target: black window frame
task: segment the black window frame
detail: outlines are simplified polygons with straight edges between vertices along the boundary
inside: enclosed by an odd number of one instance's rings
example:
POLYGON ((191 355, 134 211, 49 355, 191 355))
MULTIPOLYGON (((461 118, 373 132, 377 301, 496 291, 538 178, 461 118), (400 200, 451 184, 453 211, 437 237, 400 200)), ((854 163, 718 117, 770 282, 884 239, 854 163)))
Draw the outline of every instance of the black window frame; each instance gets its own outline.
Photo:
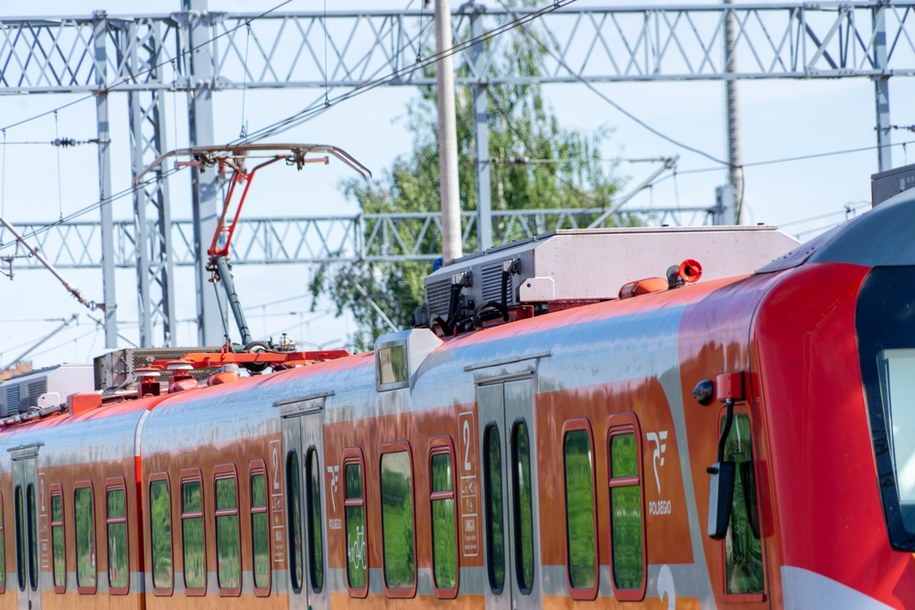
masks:
POLYGON ((510 444, 512 464, 510 470, 510 492, 512 496, 512 510, 513 514, 512 529, 514 556, 513 564, 515 575, 515 580, 522 595, 530 595, 534 590, 538 565, 537 548, 537 530, 535 501, 533 487, 533 440, 530 427, 525 418, 519 417, 512 423, 510 444), (527 437, 527 456, 521 456, 519 436, 522 429, 527 437), (526 508, 530 514, 529 532, 525 527, 522 511, 526 508), (525 473, 521 463, 522 457, 526 460, 526 481, 524 481, 525 473), (523 502, 525 485, 528 489, 527 493, 527 503, 523 502), (528 563, 525 560, 525 550, 530 554, 528 563), (527 568, 530 572, 529 576, 525 573, 527 568))
POLYGON ((301 593, 304 583, 305 575, 303 549, 304 545, 304 532, 302 528, 302 521, 303 513, 300 463, 297 449, 291 449, 286 454, 284 474, 287 496, 287 522, 289 545, 289 573, 291 589, 297 594, 301 593))
POLYGON ((483 456, 483 483, 486 539, 485 540, 487 576, 490 589, 493 594, 500 595, 505 588, 506 560, 505 501, 503 467, 503 443, 500 427, 495 421, 489 421, 484 428, 482 448, 483 456), (499 451, 496 455, 498 461, 494 468, 491 462, 490 449, 492 435, 496 435, 494 447, 499 451), (494 528, 497 524, 501 538, 499 550, 493 549, 496 542, 494 528), (493 503, 495 489, 498 493, 498 515, 494 514, 496 507, 493 503), (498 485, 493 484, 491 473, 498 474, 498 485), (501 575, 498 573, 501 566, 501 575))
POLYGON ((27 545, 25 527, 25 502, 23 489, 21 484, 14 485, 14 507, 16 562, 17 583, 20 592, 26 592, 27 566, 26 558, 27 552, 27 545))
POLYGON ((308 578, 312 592, 320 594, 323 590, 326 576, 324 557, 326 546, 323 529, 323 516, 321 490, 322 477, 320 453, 315 445, 311 445, 305 450, 304 471, 305 493, 305 517, 306 521, 308 578))
POLYGON ((5 510, 6 508, 5 497, 2 491, 0 491, 0 594, 5 594, 7 585, 7 576, 6 572, 7 568, 6 545, 7 534, 6 529, 6 521, 5 510))

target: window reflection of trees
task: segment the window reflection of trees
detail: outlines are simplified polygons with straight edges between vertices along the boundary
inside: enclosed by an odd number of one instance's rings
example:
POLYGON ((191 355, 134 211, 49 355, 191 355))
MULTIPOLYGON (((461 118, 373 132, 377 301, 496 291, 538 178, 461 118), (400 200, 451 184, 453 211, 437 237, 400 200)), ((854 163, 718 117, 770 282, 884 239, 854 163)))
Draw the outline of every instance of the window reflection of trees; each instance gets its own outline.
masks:
POLYGON ((150 511, 152 559, 152 575, 154 587, 170 589, 172 585, 173 569, 170 495, 167 480, 155 480, 150 483, 150 495, 149 499, 150 511))
POLYGON ((457 581, 457 558, 455 517, 455 506, 451 455, 447 453, 439 453, 432 456, 431 463, 432 477, 432 508, 433 574, 436 587, 444 589, 455 588, 457 581))
POLYGON ((77 582, 80 587, 94 587, 96 583, 96 563, 94 521, 94 514, 91 488, 76 488, 74 495, 75 517, 75 532, 77 559, 77 582))
POLYGON ((384 564, 385 582, 389 588, 412 588, 415 581, 414 526, 412 480, 412 471, 409 452, 404 451, 383 454, 381 460, 381 478, 382 522, 384 546, 384 564))

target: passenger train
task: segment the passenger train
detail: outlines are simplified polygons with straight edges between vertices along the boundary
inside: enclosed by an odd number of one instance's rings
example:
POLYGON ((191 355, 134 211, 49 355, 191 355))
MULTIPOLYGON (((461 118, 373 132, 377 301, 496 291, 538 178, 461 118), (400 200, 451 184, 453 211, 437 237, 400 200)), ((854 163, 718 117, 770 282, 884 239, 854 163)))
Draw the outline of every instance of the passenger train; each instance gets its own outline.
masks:
POLYGON ((772 609, 872 610, 915 606, 915 197, 902 195, 802 246, 768 227, 562 231, 451 262, 431 275, 416 327, 380 337, 371 353, 279 355, 189 354, 158 381, 161 363, 133 370, 134 385, 70 395, 61 407, 33 409, 3 419, 0 444, 0 608, 38 609, 280 608, 317 610, 347 608, 772 609), (239 375, 232 363, 266 363, 274 364, 263 374, 239 375), (218 368, 205 382, 194 378, 188 364, 218 368))

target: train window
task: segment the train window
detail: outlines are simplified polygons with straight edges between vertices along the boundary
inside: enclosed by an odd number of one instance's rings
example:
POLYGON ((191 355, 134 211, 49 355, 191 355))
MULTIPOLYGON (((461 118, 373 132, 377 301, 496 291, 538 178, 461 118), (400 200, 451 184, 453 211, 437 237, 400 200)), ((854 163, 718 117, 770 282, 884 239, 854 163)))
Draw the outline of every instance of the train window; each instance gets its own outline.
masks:
POLYGON ((153 588, 159 592, 171 592, 173 584, 172 528, 171 519, 171 509, 169 484, 167 479, 150 480, 149 489, 149 514, 153 588))
POLYGON ((4 513, 5 505, 2 493, 0 493, 0 593, 6 593, 6 581, 5 542, 5 522, 4 513))
POLYGON ((385 391, 409 386, 409 379, 407 349, 406 343, 401 340, 395 342, 377 346, 375 351, 376 363, 376 387, 378 391, 385 391))
POLYGON ((230 475, 217 475, 215 482, 215 504, 217 567, 217 581, 221 594, 239 595, 241 586, 241 559, 237 481, 234 468, 230 475))
POLYGON ((611 535, 612 580, 615 592, 638 591, 641 598, 645 575, 643 510, 638 439, 631 427, 610 430, 609 446, 610 476, 609 480, 611 535))
POLYGON ((15 485, 15 534, 16 542, 17 574, 18 585, 20 591, 25 591, 26 568, 25 561, 26 552, 25 531, 25 511, 23 494, 21 485, 15 485))
POLYGON ((409 449, 392 451, 390 449, 404 447, 406 443, 397 443, 382 454, 380 462, 380 481, 382 520, 382 531, 385 586, 390 589, 408 590, 412 594, 416 580, 414 515, 413 508, 412 461, 409 449))
POLYGON ((28 555, 29 559, 29 586, 32 591, 37 591, 38 587, 38 558, 37 513, 36 506, 35 489, 33 484, 29 484, 27 488, 27 517, 28 543, 29 551, 28 555))
POLYGON ((77 584, 79 593, 95 594, 96 590, 97 573, 96 560, 95 532, 93 492, 91 486, 82 486, 76 488, 74 492, 74 503, 75 523, 74 532, 76 543, 77 584))
POLYGON ((484 431, 483 455, 484 459, 484 483, 486 526, 486 549, 489 584, 493 593, 499 594, 503 591, 505 572, 504 532, 503 527, 504 521, 502 488, 501 441, 499 431, 495 424, 488 424, 484 431))
POLYGON ((257 593, 263 595, 269 594, 271 582, 270 549, 270 535, 267 502, 266 476, 263 466, 259 466, 257 471, 252 472, 250 479, 251 491, 251 520, 254 587, 257 593))
POLYGON ((764 592, 761 543, 759 536, 757 516, 756 498, 749 416, 739 412, 734 417, 734 421, 725 444, 724 460, 736 462, 737 474, 735 479, 731 517, 724 546, 726 570, 726 591, 730 594, 750 594, 764 592))
POLYGON ((526 422, 521 418, 514 425, 512 431, 512 495, 514 511, 513 519, 514 527, 515 570, 519 589, 524 594, 530 594, 534 580, 534 551, 533 506, 531 478, 530 440, 526 422))
POLYGON ((51 542, 54 592, 63 593, 66 589, 66 567, 65 544, 65 533, 63 499, 62 491, 59 485, 53 485, 51 493, 51 542))
POLYGON ((114 594, 126 594, 129 589, 129 574, 126 493, 123 481, 115 482, 116 487, 109 487, 106 492, 107 515, 106 520, 108 543, 108 572, 110 592, 114 594))
POLYGON ((567 421, 564 426, 563 447, 568 577, 572 598, 591 600, 595 598, 597 590, 596 521, 594 470, 592 435, 588 419, 567 421))
POLYGON ((201 595, 205 593, 207 572, 206 567, 203 512, 202 481, 198 480, 181 480, 181 511, 184 584, 186 592, 191 595, 201 595))
POLYGON ((293 590, 297 593, 301 592, 304 577, 302 551, 302 530, 301 521, 302 517, 299 466, 297 452, 293 451, 287 455, 286 474, 289 533, 291 547, 290 552, 290 576, 293 590))
POLYGON ((365 505, 362 470, 363 464, 361 450, 349 450, 350 457, 344 456, 344 481, 345 485, 344 508, 346 535, 347 573, 347 584, 352 597, 366 597, 368 587, 368 556, 365 505))
POLYGON ((309 575, 312 590, 319 594, 323 588, 324 573, 323 554, 323 540, 320 491, 321 473, 318 454, 315 447, 310 447, 307 452, 305 462, 306 479, 305 477, 307 514, 309 575))
POLYGON ((454 490, 454 475, 452 455, 452 449, 450 445, 434 448, 431 457, 431 496, 433 572, 434 586, 439 597, 452 597, 456 595, 458 571, 455 495, 454 490))

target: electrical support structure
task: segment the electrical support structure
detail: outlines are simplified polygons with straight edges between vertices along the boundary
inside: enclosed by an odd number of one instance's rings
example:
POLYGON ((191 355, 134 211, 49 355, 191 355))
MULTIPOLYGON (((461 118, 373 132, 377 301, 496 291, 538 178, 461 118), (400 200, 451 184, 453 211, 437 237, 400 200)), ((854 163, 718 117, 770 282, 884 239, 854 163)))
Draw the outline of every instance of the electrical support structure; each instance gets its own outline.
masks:
MULTIPOLYGON (((207 11, 206 0, 182 0, 182 12, 154 15, 0 19, 0 86, 10 93, 89 93, 97 97, 104 302, 113 304, 116 232, 124 229, 110 218, 110 154, 108 96, 124 92, 129 96, 132 166, 135 170, 166 150, 162 95, 179 90, 190 98, 189 119, 192 146, 210 144, 213 136, 212 99, 215 91, 283 87, 354 88, 381 78, 385 86, 432 86, 435 82, 421 70, 410 70, 424 49, 432 48, 431 14, 421 10, 318 13, 224 13, 207 11), (251 37, 259 71, 249 70, 242 52, 246 35, 251 37), (277 51, 285 42, 302 51, 291 57, 277 51), (329 35, 331 39, 329 63, 320 61, 329 35)), ((485 54, 499 53, 502 35, 470 47, 466 76, 456 75, 456 85, 475 88, 475 132, 482 138, 486 130, 485 89, 491 85, 589 82, 867 78, 875 83, 875 122, 880 170, 891 169, 889 80, 894 76, 915 76, 915 46, 904 25, 915 16, 915 0, 878 2, 746 4, 598 8, 573 6, 546 13, 525 25, 562 54, 559 59, 546 55, 538 76, 501 74, 485 54), (735 52, 742 58, 740 67, 728 72, 721 33, 730 14, 735 52)), ((153 327, 162 327, 161 344, 171 345, 174 335, 174 237, 177 223, 171 217, 164 171, 161 178, 135 193, 134 236, 140 256, 136 260, 142 345, 154 344, 153 327)), ((205 288, 201 239, 215 220, 216 186, 209 175, 193 180, 193 250, 198 268, 197 297, 201 345, 218 341, 220 326, 212 294, 205 288)), ((532 9, 505 10, 470 2, 452 13, 456 44, 468 43, 466 31, 484 33, 534 13, 532 9)), ((477 227, 481 244, 491 223, 482 197, 478 218, 462 218, 477 227)), ((116 331, 116 311, 106 308, 106 343, 110 348, 116 331)), ((478 182, 485 181, 489 160, 485 150, 476 149, 478 182)))

